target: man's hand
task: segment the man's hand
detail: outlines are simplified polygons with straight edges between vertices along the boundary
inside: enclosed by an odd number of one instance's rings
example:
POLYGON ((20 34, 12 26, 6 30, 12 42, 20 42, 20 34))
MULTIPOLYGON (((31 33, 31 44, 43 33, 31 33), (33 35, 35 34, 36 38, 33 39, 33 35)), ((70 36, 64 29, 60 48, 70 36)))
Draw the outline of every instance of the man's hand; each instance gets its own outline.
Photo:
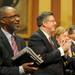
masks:
POLYGON ((35 63, 31 62, 29 63, 25 63, 22 65, 25 72, 28 73, 32 73, 37 70, 39 69, 37 67, 33 67, 33 64, 35 63))

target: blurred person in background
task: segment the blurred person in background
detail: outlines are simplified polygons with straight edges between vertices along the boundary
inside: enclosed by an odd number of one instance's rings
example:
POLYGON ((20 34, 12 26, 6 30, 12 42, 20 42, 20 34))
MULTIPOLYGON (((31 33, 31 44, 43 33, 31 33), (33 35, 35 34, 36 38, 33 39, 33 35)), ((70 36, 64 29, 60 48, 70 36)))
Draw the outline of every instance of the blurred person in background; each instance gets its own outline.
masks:
MULTIPOLYGON (((72 71, 72 75, 75 75, 75 25, 72 25, 68 28, 67 33, 68 37, 72 40, 71 46, 70 50, 71 48, 71 51, 72 55, 70 59, 68 56, 67 60, 70 65, 72 71)), ((68 75, 68 74, 67 73, 67 75, 68 75)))
POLYGON ((72 25, 68 30, 68 37, 72 39, 71 52, 72 50, 72 56, 75 56, 75 25, 72 25))
MULTIPOLYGON (((75 52, 75 46, 74 41, 75 37, 74 39, 75 35, 75 32, 74 34, 75 27, 74 29, 75 26, 72 26, 67 29, 63 28, 65 27, 60 26, 58 28, 57 26, 55 33, 55 37, 58 43, 61 44, 58 42, 61 42, 61 40, 65 40, 63 39, 68 38, 68 42, 69 40, 71 41, 71 45, 69 49, 69 51, 68 49, 65 53, 64 59, 63 59, 65 71, 65 75, 75 75, 75 54, 74 56, 75 52)), ((69 44, 70 43, 68 43, 68 44, 69 44)))
MULTIPOLYGON (((66 29, 64 27, 60 26, 56 28, 55 33, 55 37, 59 45, 60 45, 61 41, 66 42, 66 40, 70 41, 71 40, 68 36, 66 32, 66 29)), ((71 51, 72 50, 66 50, 65 52, 65 56, 66 55, 72 56, 71 51)), ((69 49, 70 49, 70 48, 69 47, 69 49)))

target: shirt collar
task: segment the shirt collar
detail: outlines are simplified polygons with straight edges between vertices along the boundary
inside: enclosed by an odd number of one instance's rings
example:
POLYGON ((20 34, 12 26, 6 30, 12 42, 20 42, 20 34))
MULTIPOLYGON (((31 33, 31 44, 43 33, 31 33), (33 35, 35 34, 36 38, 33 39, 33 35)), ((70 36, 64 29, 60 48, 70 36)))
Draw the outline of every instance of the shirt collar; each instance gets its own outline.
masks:
POLYGON ((41 30, 47 38, 48 39, 51 37, 47 34, 49 33, 47 33, 41 28, 40 27, 41 30))
POLYGON ((11 39, 11 35, 12 36, 9 32, 5 31, 2 27, 1 29, 3 33, 4 33, 8 40, 11 39))

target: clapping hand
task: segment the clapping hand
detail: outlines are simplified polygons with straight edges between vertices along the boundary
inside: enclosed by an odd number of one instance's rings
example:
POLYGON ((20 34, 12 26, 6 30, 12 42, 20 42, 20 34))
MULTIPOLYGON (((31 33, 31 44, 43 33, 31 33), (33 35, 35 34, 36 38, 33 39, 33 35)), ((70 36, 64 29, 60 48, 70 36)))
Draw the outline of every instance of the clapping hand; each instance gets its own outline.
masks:
POLYGON ((71 41, 69 37, 65 36, 62 36, 60 41, 59 42, 60 46, 64 49, 64 53, 65 53, 69 50, 71 45, 71 41))

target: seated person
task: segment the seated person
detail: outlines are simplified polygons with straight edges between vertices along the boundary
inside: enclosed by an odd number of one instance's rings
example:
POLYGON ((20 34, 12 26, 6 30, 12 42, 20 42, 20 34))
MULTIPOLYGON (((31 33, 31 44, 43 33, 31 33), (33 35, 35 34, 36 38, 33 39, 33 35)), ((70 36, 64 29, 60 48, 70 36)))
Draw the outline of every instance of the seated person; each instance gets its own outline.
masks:
POLYGON ((72 56, 75 56, 75 25, 72 25, 68 30, 68 37, 72 39, 71 52, 72 50, 72 56))
POLYGON ((24 75, 28 73, 30 73, 37 70, 37 68, 35 67, 33 67, 33 62, 23 63, 23 64, 18 66, 14 65, 11 59, 11 57, 15 56, 18 51, 23 49, 26 45, 25 46, 25 41, 21 38, 15 34, 15 31, 19 29, 20 25, 19 22, 20 24, 20 18, 15 8, 8 6, 3 6, 5 7, 1 7, 0 10, 0 75, 23 75, 24 73, 24 75), (14 39, 12 41, 12 37, 13 35, 14 39))
MULTIPOLYGON (((68 40, 72 41, 71 42, 71 48, 70 46, 69 51, 68 49, 65 53, 65 56, 66 54, 64 62, 65 70, 65 75, 75 75, 75 70, 74 72, 75 68, 75 63, 74 50, 72 49, 75 49, 74 40, 75 39, 74 36, 75 38, 74 33, 73 29, 74 31, 74 26, 70 27, 68 30, 64 30, 66 29, 64 28, 60 26, 57 28, 56 29, 55 36, 58 43, 60 44, 59 41, 60 43, 62 39, 64 43, 66 40, 65 39, 67 36, 68 40), (63 36, 64 36, 64 37, 63 38, 63 36)), ((70 43, 69 42, 69 44, 70 44, 70 43)))
POLYGON ((61 47, 56 48, 56 47, 52 39, 53 36, 56 28, 57 26, 54 14, 51 12, 44 12, 40 14, 37 18, 37 24, 39 28, 36 32, 33 33, 29 39, 28 44, 28 46, 32 48, 36 53, 41 55, 41 56, 44 61, 42 68, 41 68, 32 74, 35 75, 64 75, 64 71, 62 61, 62 56, 64 56, 64 51, 66 48, 67 50, 70 45, 71 44, 67 44, 70 42, 66 41, 68 42, 64 44, 62 41, 61 46, 61 47))

